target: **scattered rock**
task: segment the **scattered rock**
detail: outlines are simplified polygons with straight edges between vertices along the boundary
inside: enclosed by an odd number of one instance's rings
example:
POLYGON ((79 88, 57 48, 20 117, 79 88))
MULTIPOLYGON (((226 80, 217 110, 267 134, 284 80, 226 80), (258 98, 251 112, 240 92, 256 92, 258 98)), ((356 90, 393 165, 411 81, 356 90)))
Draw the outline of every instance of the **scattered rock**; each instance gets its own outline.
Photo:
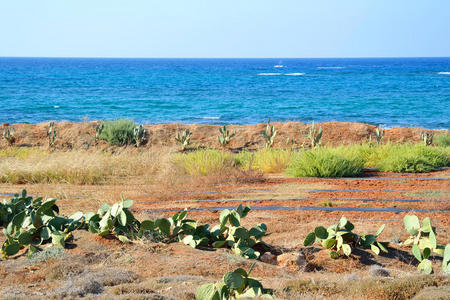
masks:
POLYGON ((293 270, 297 270, 305 272, 310 272, 314 270, 315 269, 315 265, 308 262, 307 262, 305 257, 302 253, 298 252, 291 252, 289 253, 284 253, 278 256, 277 259, 278 265, 289 268, 289 269, 293 270))
POLYGON ((277 263, 277 256, 269 252, 265 252, 260 258, 261 261, 265 263, 270 264, 276 265, 277 263))
POLYGON ((390 277, 390 272, 386 269, 378 265, 372 265, 370 268, 370 272, 371 276, 376 277, 390 277))
POLYGON ((345 278, 345 281, 357 281, 361 279, 359 275, 355 273, 353 273, 349 275, 345 278))
POLYGON ((92 276, 87 276, 85 277, 81 277, 74 280, 69 280, 62 284, 60 288, 59 292, 60 293, 56 292, 63 297, 81 297, 85 296, 89 294, 101 294, 103 291, 103 285, 99 282, 92 276))

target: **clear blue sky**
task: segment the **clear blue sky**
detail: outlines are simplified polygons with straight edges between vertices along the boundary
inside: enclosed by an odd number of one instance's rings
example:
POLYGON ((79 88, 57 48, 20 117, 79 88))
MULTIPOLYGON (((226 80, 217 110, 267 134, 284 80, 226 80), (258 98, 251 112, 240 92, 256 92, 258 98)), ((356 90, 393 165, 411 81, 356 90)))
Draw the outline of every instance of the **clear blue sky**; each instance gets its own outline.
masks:
POLYGON ((0 0, 0 56, 101 57, 363 57, 450 56, 450 0, 221 0, 0 0))

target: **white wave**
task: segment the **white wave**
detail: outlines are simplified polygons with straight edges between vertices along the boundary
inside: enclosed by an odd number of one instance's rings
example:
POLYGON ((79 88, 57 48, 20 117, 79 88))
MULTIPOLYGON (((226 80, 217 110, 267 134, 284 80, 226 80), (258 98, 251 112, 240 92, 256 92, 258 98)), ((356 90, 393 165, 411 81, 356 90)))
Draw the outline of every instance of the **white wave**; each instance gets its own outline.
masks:
POLYGON ((439 72, 436 74, 443 75, 450 75, 450 72, 439 72))
POLYGON ((52 107, 56 109, 60 107, 61 106, 55 105, 52 107))
POLYGON ((317 67, 317 69, 343 69, 346 67, 339 66, 331 67, 327 67, 323 66, 325 67, 320 66, 322 67, 317 67))
POLYGON ((282 68, 285 66, 283 65, 279 64, 281 65, 274 65, 274 68, 282 68))
POLYGON ((214 116, 209 116, 205 117, 199 117, 202 119, 207 119, 216 120, 220 119, 220 117, 214 116))
POLYGON ((282 73, 258 73, 259 76, 273 76, 282 75, 282 73))
POLYGON ((287 73, 283 75, 290 76, 301 76, 306 74, 304 73, 287 73))

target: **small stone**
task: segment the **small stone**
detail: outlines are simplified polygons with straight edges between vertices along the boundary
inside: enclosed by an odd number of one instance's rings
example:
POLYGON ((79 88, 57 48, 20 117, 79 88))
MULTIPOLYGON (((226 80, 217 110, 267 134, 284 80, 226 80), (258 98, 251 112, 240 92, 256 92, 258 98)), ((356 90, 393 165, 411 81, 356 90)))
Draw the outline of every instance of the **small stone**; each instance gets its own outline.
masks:
POLYGON ((351 274, 347 276, 346 275, 345 281, 356 281, 360 280, 360 277, 357 275, 359 274, 353 273, 351 274))
POLYGON ((314 270, 314 265, 311 264, 307 262, 305 256, 301 253, 293 252, 289 252, 291 253, 284 253, 278 256, 277 259, 278 265, 285 267, 287 267, 294 270, 298 270, 306 272, 310 272, 310 271, 314 270))
POLYGON ((390 277, 390 272, 386 269, 378 265, 372 265, 370 268, 370 272, 371 276, 376 277, 390 277))
POLYGON ((277 263, 277 256, 269 252, 265 252, 260 258, 261 261, 265 263, 270 264, 276 265, 277 263))

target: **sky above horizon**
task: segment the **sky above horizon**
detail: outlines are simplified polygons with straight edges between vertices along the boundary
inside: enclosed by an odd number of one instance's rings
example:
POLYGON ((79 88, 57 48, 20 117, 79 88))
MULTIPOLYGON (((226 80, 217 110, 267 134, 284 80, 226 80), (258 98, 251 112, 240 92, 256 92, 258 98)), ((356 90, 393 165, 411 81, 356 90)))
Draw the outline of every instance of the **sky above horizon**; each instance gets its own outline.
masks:
POLYGON ((0 2, 0 56, 67 57, 228 57, 388 57, 415 57, 450 56, 450 0, 316 0, 232 0, 222 1, 200 0, 131 0, 21 0, 5 1, 0 2))

